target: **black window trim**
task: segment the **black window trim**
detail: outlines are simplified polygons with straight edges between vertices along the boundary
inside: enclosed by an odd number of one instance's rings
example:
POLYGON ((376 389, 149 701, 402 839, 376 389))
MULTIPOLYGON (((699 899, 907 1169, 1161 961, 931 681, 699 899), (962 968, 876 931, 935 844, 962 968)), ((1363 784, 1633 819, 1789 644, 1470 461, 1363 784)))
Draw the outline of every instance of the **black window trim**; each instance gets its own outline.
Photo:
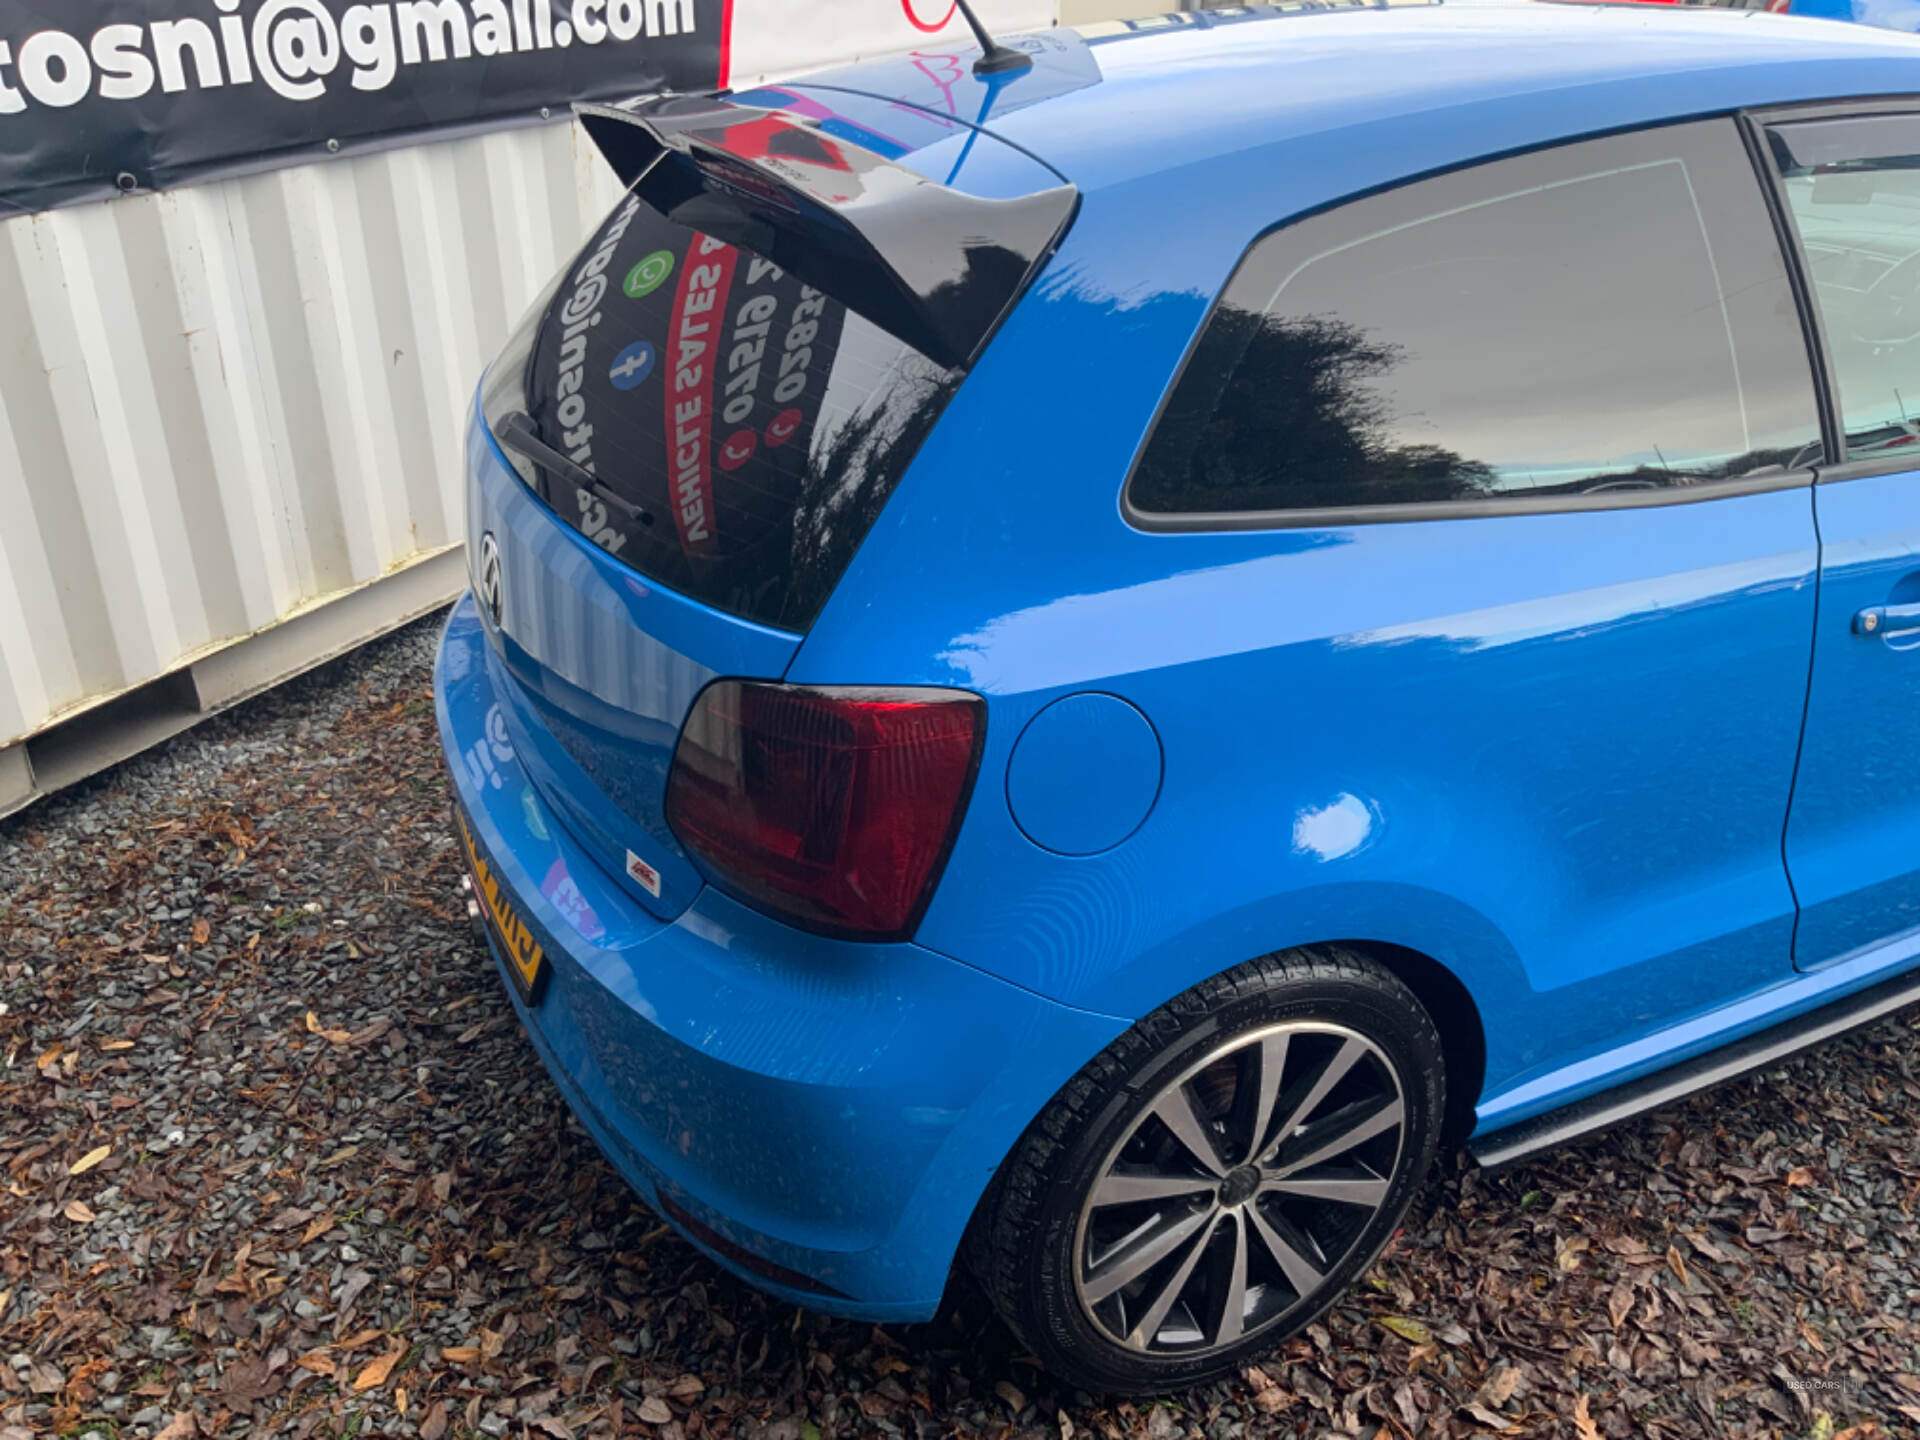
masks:
POLYGON ((1825 329, 1814 297, 1809 266, 1784 185, 1764 137, 1770 125, 1835 119, 1920 115, 1920 93, 1789 104, 1741 111, 1739 119, 1776 224, 1815 362, 1815 379, 1829 461, 1816 469, 1815 484, 1829 484, 1919 470, 1920 462, 1913 456, 1876 457, 1860 461, 1847 458, 1835 367, 1825 329))
MULTIPOLYGON (((1874 113, 1901 113, 1920 108, 1920 98, 1891 98, 1878 101, 1821 102, 1760 110, 1721 111, 1672 117, 1650 124, 1616 127, 1477 157, 1461 163, 1402 177, 1293 214, 1257 233, 1242 250, 1195 332, 1139 441, 1119 491, 1118 508, 1125 524, 1145 533, 1208 533, 1337 528, 1350 526, 1651 508, 1696 503, 1811 487, 1822 478, 1848 479, 1827 462, 1768 475, 1739 477, 1658 491, 1607 492, 1591 495, 1545 498, 1513 497, 1249 511, 1160 513, 1141 510, 1132 501, 1132 483, 1151 441, 1240 266, 1270 236, 1298 223, 1392 191, 1511 159, 1604 139, 1722 121, 1733 122, 1747 150, 1775 228, 1775 239, 1799 308, 1812 386, 1827 456, 1833 455, 1838 422, 1827 389, 1830 381, 1823 333, 1806 329, 1813 309, 1795 240, 1790 246, 1779 232, 1786 204, 1757 131, 1762 124, 1792 110, 1797 118, 1848 113, 1839 106, 1878 104, 1874 113)), ((1911 466, 1880 466, 1877 473, 1911 466)))

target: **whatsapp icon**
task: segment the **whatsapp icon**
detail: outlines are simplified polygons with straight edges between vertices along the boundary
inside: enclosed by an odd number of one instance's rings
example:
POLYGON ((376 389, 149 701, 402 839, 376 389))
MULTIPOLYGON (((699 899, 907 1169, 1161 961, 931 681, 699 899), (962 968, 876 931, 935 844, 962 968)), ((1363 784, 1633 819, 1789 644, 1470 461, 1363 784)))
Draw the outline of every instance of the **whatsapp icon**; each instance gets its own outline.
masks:
POLYGON ((673 269, 674 256, 671 251, 663 249, 647 255, 630 270, 623 283, 623 291, 629 298, 639 299, 649 294, 665 281, 673 269))

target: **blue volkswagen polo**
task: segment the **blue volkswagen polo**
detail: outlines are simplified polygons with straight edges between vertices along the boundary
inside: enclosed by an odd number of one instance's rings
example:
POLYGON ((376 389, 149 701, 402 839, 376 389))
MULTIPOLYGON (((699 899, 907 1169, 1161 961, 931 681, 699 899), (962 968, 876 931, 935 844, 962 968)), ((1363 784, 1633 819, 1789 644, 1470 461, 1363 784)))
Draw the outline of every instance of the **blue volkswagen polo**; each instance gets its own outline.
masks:
POLYGON ((525 1029, 582 1123, 642 1196, 713 1260, 804 1306, 887 1321, 927 1318, 964 1260, 1026 1343, 1065 1379, 1096 1390, 1168 1388, 1223 1372, 1321 1313, 1381 1250, 1442 1144, 1500 1164, 1763 1063, 1920 997, 1920 41, 1766 15, 1539 7, 1192 18, 1148 34, 1028 36, 972 68, 915 56, 747 93, 653 98, 582 114, 627 193, 531 312, 480 388, 468 440, 473 591, 447 624, 435 685, 473 901, 525 1029))

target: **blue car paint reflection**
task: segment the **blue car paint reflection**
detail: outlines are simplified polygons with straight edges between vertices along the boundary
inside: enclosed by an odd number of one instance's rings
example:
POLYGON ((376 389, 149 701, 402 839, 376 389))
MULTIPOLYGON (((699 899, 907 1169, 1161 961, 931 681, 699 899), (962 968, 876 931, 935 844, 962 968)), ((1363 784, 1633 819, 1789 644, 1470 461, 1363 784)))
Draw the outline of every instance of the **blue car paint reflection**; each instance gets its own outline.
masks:
MULTIPOLYGON (((982 196, 1027 193, 1026 156, 1069 154, 1081 208, 1057 254, 966 379, 806 636, 750 625, 641 580, 542 509, 477 420, 469 430, 470 539, 499 538, 510 632, 495 648, 469 601, 450 621, 435 688, 458 798, 555 962, 551 993, 521 1019, 582 1120, 640 1192, 832 1294, 770 1287, 808 1305, 888 1319, 931 1314, 974 1206, 1014 1140, 1066 1080, 1137 1017, 1244 959, 1292 946, 1345 940, 1430 956, 1466 989, 1484 1058, 1473 1120, 1487 1133, 1726 1043, 1914 964, 1903 858, 1860 895, 1843 752, 1822 743, 1806 703, 1822 568, 1857 567, 1861 605, 1884 602, 1906 555, 1866 488, 1850 491, 1860 553, 1831 551, 1849 517, 1807 484, 1694 505, 1262 531, 1149 534, 1123 517, 1118 491, 1198 328, 1249 242, 1284 218, 1480 157, 1687 116, 1916 87, 1909 42, 1758 18, 1736 61, 1721 56, 1728 18, 1591 13, 1587 42, 1570 51, 1565 21, 1488 20, 1503 42, 1354 65, 1352 23, 1391 43, 1410 20, 1387 13, 1287 27, 1287 84, 1233 47, 1261 25, 1177 25, 1181 65, 1157 64, 1154 38, 1063 47, 1031 72, 1043 98, 1020 104, 1020 85, 890 65, 757 92, 982 196), (694 694, 720 674, 819 685, 955 685, 987 700, 982 780, 913 942, 868 946, 804 935, 720 894, 645 814, 694 694), (1036 844, 1046 818, 1015 813, 1005 786, 1021 736, 1049 705, 1090 691, 1148 716, 1165 767, 1142 822, 1093 846, 1036 844), (1809 884, 1798 900, 1782 852, 1797 764, 1826 766, 1832 806, 1798 816, 1809 884), (646 853, 662 887, 645 894, 589 856, 646 853), (1153 132, 1113 124, 1115 90, 1153 132), (1004 149, 969 148, 982 116, 1004 149)), ((1884 854, 1899 858, 1913 817, 1888 808, 1884 854)))
POLYGON ((1920 33, 1920 0, 1794 0, 1790 7, 1791 13, 1811 17, 1846 21, 1911 33, 1920 33))

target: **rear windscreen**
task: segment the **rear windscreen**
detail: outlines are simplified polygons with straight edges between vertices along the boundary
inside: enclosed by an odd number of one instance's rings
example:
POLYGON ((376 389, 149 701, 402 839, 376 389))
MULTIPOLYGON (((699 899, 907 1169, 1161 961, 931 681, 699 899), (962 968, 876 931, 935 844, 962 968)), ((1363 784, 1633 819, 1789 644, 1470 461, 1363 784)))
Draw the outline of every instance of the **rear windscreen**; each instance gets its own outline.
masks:
POLYGON ((704 603, 771 626, 803 631, 817 614, 949 398, 959 378, 757 255, 673 223, 630 195, 593 237, 562 279, 533 346, 526 377, 527 410, 544 442, 592 472, 603 485, 646 512, 636 519, 550 471, 542 471, 546 502, 568 523, 643 574, 704 603))

